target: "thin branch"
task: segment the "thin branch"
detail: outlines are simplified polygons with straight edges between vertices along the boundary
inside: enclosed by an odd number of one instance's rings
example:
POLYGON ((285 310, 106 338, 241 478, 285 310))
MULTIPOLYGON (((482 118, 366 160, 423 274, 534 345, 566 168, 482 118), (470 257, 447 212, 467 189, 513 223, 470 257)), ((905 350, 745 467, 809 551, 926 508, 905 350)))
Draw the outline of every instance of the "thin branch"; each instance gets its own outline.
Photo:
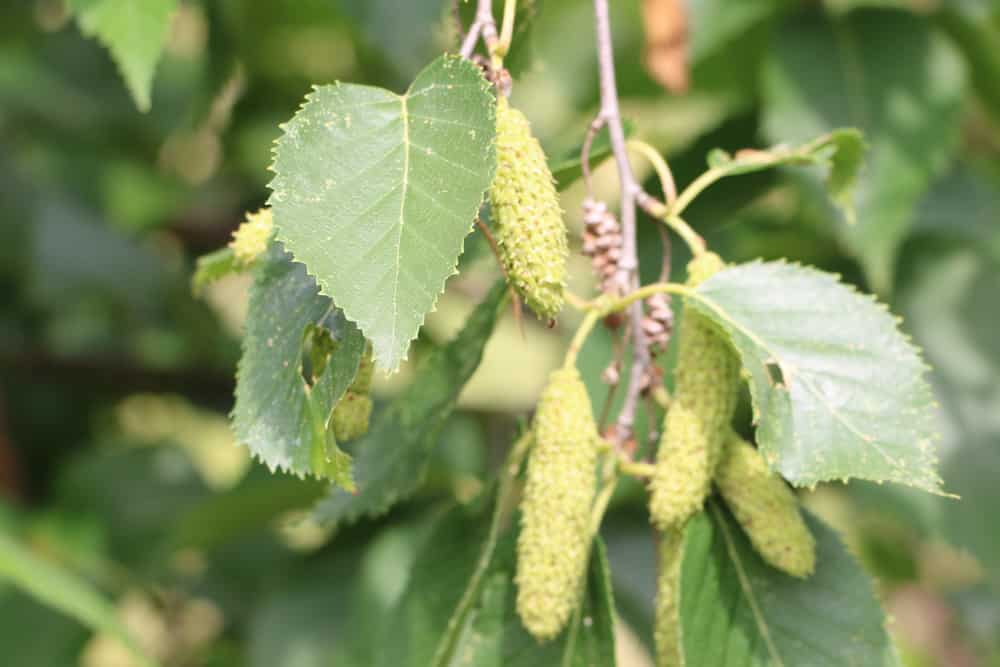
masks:
POLYGON ((606 121, 602 112, 599 112, 589 125, 581 150, 580 158, 581 162, 581 168, 587 194, 592 195, 592 189, 590 159, 590 153, 592 145, 597 133, 604 127, 606 121))
POLYGON ((481 37, 487 48, 488 52, 492 55, 498 43, 498 38, 496 24, 493 14, 491 0, 478 0, 476 15, 460 49, 460 54, 465 58, 471 58, 476 45, 481 37))
POLYGON ((512 41, 514 24, 517 6, 517 0, 505 0, 504 9, 502 17, 502 24, 497 51, 497 55, 504 57, 507 55, 512 41))
MULTIPOLYGON (((623 239, 622 254, 619 264, 618 282, 630 291, 638 288, 638 262, 636 242, 636 195, 643 191, 636 181, 628 160, 626 142, 619 107, 615 77, 608 0, 594 0, 595 23, 600 84, 601 110, 600 115, 608 127, 612 147, 618 168, 621 193, 621 218, 623 239)), ((623 407, 617 420, 617 438, 621 443, 631 437, 642 382, 650 361, 648 345, 642 329, 643 305, 638 301, 631 305, 629 313, 631 323, 633 350, 633 361, 623 407)))
POLYGON ((633 139, 628 141, 628 147, 640 153, 650 162, 658 176, 660 181, 662 190, 668 206, 673 204, 677 197, 676 185, 671 170, 659 152, 643 141, 633 139))

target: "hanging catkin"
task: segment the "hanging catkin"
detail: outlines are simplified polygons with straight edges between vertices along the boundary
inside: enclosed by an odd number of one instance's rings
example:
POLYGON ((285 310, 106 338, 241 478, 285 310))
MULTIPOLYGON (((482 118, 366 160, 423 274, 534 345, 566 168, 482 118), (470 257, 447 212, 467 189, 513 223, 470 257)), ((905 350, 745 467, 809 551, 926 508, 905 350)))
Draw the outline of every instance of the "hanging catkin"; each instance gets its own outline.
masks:
POLYGON ((541 640, 552 638, 562 630, 579 601, 581 579, 586 568, 592 536, 590 524, 591 510, 596 485, 597 431, 586 389, 576 368, 556 370, 552 373, 540 400, 534 422, 535 442, 529 456, 524 493, 521 505, 521 529, 517 546, 517 609, 524 625, 532 635, 541 640))
MULTIPOLYGON (((736 401, 740 366, 736 355, 723 336, 710 321, 691 307, 687 307, 679 328, 679 346, 673 397, 665 418, 654 471, 650 483, 650 514, 655 525, 663 531, 680 526, 700 509, 709 493, 724 441, 728 433, 736 401)), ((688 286, 695 287, 725 266, 718 255, 709 252, 693 259, 688 266, 688 286)))
POLYGON ((777 473, 772 471, 759 451, 736 434, 731 432, 725 444, 723 456, 716 474, 715 482, 723 498, 756 550, 767 563, 790 575, 803 578, 813 573, 815 566, 815 541, 802 517, 797 497, 777 473))
POLYGON ((563 306, 568 254, 567 234, 554 182, 543 151, 523 113, 511 107, 505 97, 500 95, 497 106, 497 167, 490 194, 496 237, 501 258, 511 283, 532 310, 541 318, 550 320, 556 317, 563 306))

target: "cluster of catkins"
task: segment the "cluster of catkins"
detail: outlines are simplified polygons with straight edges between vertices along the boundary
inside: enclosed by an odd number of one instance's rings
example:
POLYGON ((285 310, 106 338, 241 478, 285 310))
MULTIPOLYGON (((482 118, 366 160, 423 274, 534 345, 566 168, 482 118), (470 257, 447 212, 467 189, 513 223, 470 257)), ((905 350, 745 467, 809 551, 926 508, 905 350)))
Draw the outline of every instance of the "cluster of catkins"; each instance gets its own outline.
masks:
MULTIPOLYGON (((684 664, 679 635, 678 593, 684 526, 701 509, 714 484, 764 562, 790 575, 801 578, 811 575, 815 566, 815 541, 803 519, 795 494, 769 466, 756 448, 732 431, 731 424, 740 385, 740 361, 717 327, 693 308, 688 308, 680 325, 674 394, 666 414, 650 487, 650 516, 660 535, 660 554, 655 634, 659 667, 676 667, 684 664)), ((707 252, 692 260, 688 267, 688 286, 695 287, 725 266, 717 254, 707 252)))
MULTIPOLYGON (((665 416, 649 487, 651 520, 660 534, 660 566, 657 597, 656 641, 659 667, 683 665, 678 622, 678 585, 683 547, 683 531, 688 520, 701 510, 714 485, 762 558, 774 567, 794 577, 807 577, 815 567, 815 542, 800 513, 797 498, 756 449, 733 432, 731 424, 740 386, 740 362, 725 338, 706 317, 690 307, 680 325, 674 394, 665 416)), ((526 629, 540 640, 551 639, 563 630, 580 601, 594 530, 592 512, 596 489, 600 440, 586 388, 575 366, 554 370, 542 394, 533 423, 533 445, 528 457, 517 548, 517 610, 526 629)), ((563 306, 568 247, 556 190, 543 152, 524 115, 500 96, 497 108, 497 173, 490 193, 499 251, 510 283, 540 317, 552 320, 563 306)), ((621 227, 605 204, 588 198, 585 202, 583 252, 590 257, 604 293, 623 294, 617 275, 622 243, 621 227)), ((655 352, 665 348, 672 331, 672 310, 665 294, 647 299, 643 331, 655 352)), ((695 287, 725 266, 717 254, 704 252, 688 265, 688 286, 695 287)))

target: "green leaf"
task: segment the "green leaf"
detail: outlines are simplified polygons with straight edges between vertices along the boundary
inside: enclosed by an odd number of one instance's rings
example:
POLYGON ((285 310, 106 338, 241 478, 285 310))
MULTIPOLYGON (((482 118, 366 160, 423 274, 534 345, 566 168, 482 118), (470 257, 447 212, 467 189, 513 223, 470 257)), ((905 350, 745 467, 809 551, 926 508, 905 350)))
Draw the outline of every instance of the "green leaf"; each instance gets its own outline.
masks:
POLYGON ((737 348, 749 377, 759 444, 769 460, 792 484, 811 485, 823 480, 857 478, 906 484, 939 493, 940 481, 935 471, 935 413, 931 390, 924 378, 926 368, 917 351, 897 329, 897 322, 883 306, 839 282, 836 276, 781 262, 756 262, 728 268, 700 285, 687 302, 717 323, 737 348))
POLYGON ((68 0, 68 8, 76 14, 81 29, 86 35, 97 38, 109 51, 117 64, 137 106, 142 111, 149 111, 153 76, 168 36, 172 16, 177 4, 176 0, 68 0))
POLYGON ((680 583, 680 615, 686 664, 719 667, 769 666, 784 667, 812 665, 839 666, 898 667, 899 660, 885 628, 886 619, 875 597, 871 582, 831 529, 807 515, 807 521, 817 541, 817 573, 802 581, 771 568, 762 561, 729 513, 712 502, 705 512, 694 518, 687 527, 680 583))
POLYGON ((515 609, 516 587, 512 584, 516 565, 516 531, 510 523, 507 532, 498 542, 487 541, 485 554, 481 552, 486 526, 482 513, 468 508, 454 508, 443 518, 415 562, 409 586, 391 623, 397 630, 387 641, 379 666, 421 666, 446 664, 450 667, 478 667, 483 664, 510 667, 534 667, 538 665, 562 665, 566 667, 611 667, 615 664, 613 599, 603 543, 596 539, 585 584, 586 590, 580 612, 561 635, 551 642, 540 643, 524 630, 515 609), (472 603, 463 615, 452 614, 464 597, 463 589, 483 560, 489 564, 480 583, 472 592, 472 603), (457 641, 446 663, 432 662, 440 639, 446 632, 455 633, 457 641))
POLYGON ((435 349, 416 370, 414 383, 376 418, 371 430, 356 442, 355 448, 358 453, 354 468, 358 489, 356 494, 337 489, 317 507, 317 519, 326 522, 352 521, 364 516, 373 516, 387 511, 391 505, 414 492, 422 482, 430 456, 438 442, 438 435, 444 423, 453 411, 462 389, 478 366, 485 346, 491 335, 507 293, 504 282, 499 282, 471 315, 462 330, 445 346, 435 349))
MULTIPOLYGON (((581 147, 576 147, 560 159, 554 161, 550 167, 559 191, 567 189, 582 176, 581 147)), ((592 170, 613 154, 607 127, 603 127, 595 136, 589 150, 589 164, 592 170)), ((627 138, 632 136, 634 132, 634 126, 627 118, 623 123, 623 130, 627 138)))
MULTIPOLYGON (((767 150, 744 150, 732 155, 718 148, 710 152, 707 159, 710 170, 697 180, 704 181, 706 185, 725 177, 750 173, 785 165, 801 166, 818 165, 828 168, 827 188, 834 202, 843 209, 849 221, 854 221, 853 191, 864 153, 864 142, 860 132, 851 128, 841 128, 817 138, 799 147, 777 146, 767 150)), ((683 192, 679 200, 685 207, 688 202, 683 192)), ((693 187, 690 192, 698 194, 702 188, 693 187)))
POLYGON ((233 421, 237 439, 270 468, 289 471, 300 476, 310 474, 329 478, 345 488, 352 488, 349 457, 338 448, 328 423, 332 410, 355 376, 365 344, 363 337, 354 325, 345 320, 329 298, 320 294, 315 282, 307 273, 304 266, 291 260, 291 256, 275 241, 255 268, 255 280, 251 289, 242 358, 239 363, 233 421), (316 328, 328 331, 339 342, 320 376, 310 385, 303 376, 303 354, 316 328), (314 463, 316 453, 327 460, 326 469, 314 463))
POLYGON ((883 294, 891 289, 897 250, 912 223, 915 207, 933 179, 944 171, 956 146, 965 80, 964 66, 952 47, 923 20, 906 12, 886 11, 858 11, 838 20, 811 13, 778 29, 765 75, 765 130, 773 141, 800 142, 839 126, 860 127, 871 148, 863 178, 858 187, 858 224, 838 226, 838 231, 861 262, 872 285, 883 294))
POLYGON ((126 646, 141 665, 155 667, 156 663, 142 653, 118 619, 114 606, 84 580, 38 557, 7 535, 0 533, 0 581, 9 580, 39 601, 68 615, 96 631, 113 635, 126 646))
POLYGON ((452 274, 495 170, 495 101, 478 67, 454 56, 443 56, 424 69, 404 96, 369 86, 339 83, 315 88, 300 111, 283 127, 284 133, 276 145, 271 201, 277 237, 315 275, 323 293, 330 295, 373 344, 376 358, 386 370, 394 370, 406 356, 407 349, 452 274))
POLYGON ((233 250, 227 246, 213 252, 198 257, 191 283, 192 293, 198 297, 206 287, 226 276, 242 269, 237 262, 233 250))

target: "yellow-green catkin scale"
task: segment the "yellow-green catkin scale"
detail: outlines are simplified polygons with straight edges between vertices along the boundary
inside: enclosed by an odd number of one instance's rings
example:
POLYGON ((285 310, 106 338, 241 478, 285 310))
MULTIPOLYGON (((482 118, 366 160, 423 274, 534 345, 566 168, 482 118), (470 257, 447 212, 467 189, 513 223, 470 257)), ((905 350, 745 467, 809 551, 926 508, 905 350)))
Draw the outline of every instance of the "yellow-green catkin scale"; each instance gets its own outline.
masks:
POLYGON ((521 504, 521 529, 517 546, 517 610, 526 629, 539 640, 551 639, 562 630, 579 602, 581 582, 587 563, 592 538, 590 523, 596 481, 597 431, 586 390, 577 369, 564 369, 553 371, 540 400, 534 422, 535 442, 529 456, 524 493, 521 504))
POLYGON ((768 564, 792 576, 803 578, 812 574, 815 568, 816 552, 815 540, 804 521, 797 497, 776 472, 772 471, 759 451, 736 434, 729 434, 715 480, 720 493, 756 550, 768 564))
POLYGON ((265 252, 273 229, 273 218, 270 208, 263 208, 255 212, 247 214, 246 219, 233 234, 233 239, 228 245, 233 251, 238 263, 244 266, 250 265, 261 255, 265 252))
POLYGON ((567 233, 552 175, 540 144, 532 134, 529 123, 524 114, 510 106, 503 95, 498 98, 496 143, 497 167, 490 194, 496 238, 500 255, 510 281, 532 310, 541 318, 551 320, 557 316, 563 305, 566 280, 568 251, 567 233))
POLYGON ((657 667, 684 667, 679 614, 679 598, 680 570, 683 553, 683 528, 672 528, 661 533, 658 547, 659 553, 654 634, 657 667))
MULTIPOLYGON (((737 357, 721 333, 707 318, 691 308, 686 308, 678 333, 678 356, 675 374, 675 387, 670 406, 665 416, 654 471, 650 481, 650 515, 656 527, 663 531, 680 526, 701 509, 711 489, 711 483, 730 425, 737 398, 740 365, 737 357)), ((695 287, 724 267, 722 260, 715 253, 706 253, 690 261, 688 268, 688 286, 695 287)))
POLYGON ((370 344, 364 352, 356 375, 354 380, 334 409, 331 419, 335 439, 340 442, 346 442, 357 438, 367 433, 372 406, 370 395, 374 366, 370 344))

